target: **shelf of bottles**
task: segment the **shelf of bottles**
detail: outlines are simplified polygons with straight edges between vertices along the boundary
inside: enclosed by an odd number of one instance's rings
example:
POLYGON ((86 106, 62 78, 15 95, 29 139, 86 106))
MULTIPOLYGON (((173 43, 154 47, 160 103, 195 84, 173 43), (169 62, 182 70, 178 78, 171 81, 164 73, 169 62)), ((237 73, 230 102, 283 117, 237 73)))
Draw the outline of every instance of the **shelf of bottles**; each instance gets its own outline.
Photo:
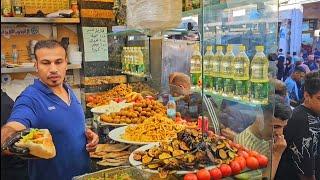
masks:
POLYGON ((147 73, 146 72, 146 65, 144 59, 144 54, 146 53, 142 53, 147 49, 143 47, 139 47, 135 46, 137 47, 123 47, 121 55, 121 61, 122 67, 121 72, 124 74, 130 75, 138 77, 148 77, 147 73))
POLYGON ((217 46, 215 55, 212 50, 212 46, 208 45, 206 48, 206 52, 202 59, 201 55, 199 45, 195 45, 195 49, 191 59, 191 65, 190 72, 194 91, 200 92, 203 85, 204 92, 218 99, 226 99, 238 102, 243 104, 255 106, 255 105, 268 104, 268 98, 269 86, 268 71, 269 63, 267 58, 264 53, 264 46, 256 46, 256 53, 251 62, 246 53, 246 47, 242 45, 240 47, 240 52, 235 56, 233 52, 233 46, 229 45, 226 47, 226 51, 224 54, 222 46, 217 46), (203 59, 203 71, 201 65, 203 59), (202 72, 204 77, 202 79, 202 72))

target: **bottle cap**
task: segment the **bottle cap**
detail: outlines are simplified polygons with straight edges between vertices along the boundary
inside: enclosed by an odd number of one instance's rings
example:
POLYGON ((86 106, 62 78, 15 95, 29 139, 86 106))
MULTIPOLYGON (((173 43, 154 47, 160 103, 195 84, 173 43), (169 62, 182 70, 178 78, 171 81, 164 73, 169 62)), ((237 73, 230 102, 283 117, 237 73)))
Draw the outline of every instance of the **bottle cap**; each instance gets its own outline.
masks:
POLYGON ((233 47, 230 45, 227 46, 227 51, 230 52, 233 50, 233 47))
POLYGON ((242 45, 239 47, 240 51, 245 51, 246 49, 244 45, 242 45))
POLYGON ((261 52, 265 51, 264 50, 264 46, 256 46, 256 51, 261 52))
POLYGON ((174 101, 174 97, 171 95, 169 95, 169 101, 174 101))
POLYGON ((224 50, 223 49, 223 47, 221 46, 217 46, 217 50, 220 51, 224 50))
POLYGON ((210 45, 208 45, 206 49, 207 51, 211 51, 212 50, 212 46, 210 45))

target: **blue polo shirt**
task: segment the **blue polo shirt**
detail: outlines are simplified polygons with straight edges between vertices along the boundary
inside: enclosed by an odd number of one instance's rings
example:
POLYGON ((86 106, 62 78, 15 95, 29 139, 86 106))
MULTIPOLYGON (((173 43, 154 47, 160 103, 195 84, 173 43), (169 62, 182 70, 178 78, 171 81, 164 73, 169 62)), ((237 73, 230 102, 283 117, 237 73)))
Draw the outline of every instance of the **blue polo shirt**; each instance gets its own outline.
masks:
POLYGON ((298 102, 299 102, 300 98, 298 88, 296 81, 295 81, 290 77, 288 77, 285 81, 285 86, 286 84, 288 94, 290 99, 294 100, 298 102))
POLYGON ((85 118, 80 102, 79 102, 69 86, 64 85, 65 89, 68 90, 70 101, 70 106, 57 96, 43 83, 40 80, 36 79, 33 84, 26 88, 16 100, 9 121, 15 121, 23 124, 28 128, 45 128, 50 130, 56 150, 56 155, 54 158, 47 160, 29 160, 28 166, 29 170, 29 175, 31 180, 70 180, 75 176, 87 173, 89 170, 90 161, 88 152, 86 151, 85 118))

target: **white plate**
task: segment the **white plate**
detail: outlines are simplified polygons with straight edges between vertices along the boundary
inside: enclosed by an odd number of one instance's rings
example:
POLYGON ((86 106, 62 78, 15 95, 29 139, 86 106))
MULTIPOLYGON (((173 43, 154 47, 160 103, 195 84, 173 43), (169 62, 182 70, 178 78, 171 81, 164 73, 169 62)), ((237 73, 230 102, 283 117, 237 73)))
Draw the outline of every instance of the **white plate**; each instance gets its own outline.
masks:
POLYGON ((125 127, 121 127, 114 129, 113 130, 109 132, 109 137, 113 140, 115 141, 129 144, 142 145, 151 144, 156 142, 146 142, 130 141, 126 140, 122 138, 122 134, 123 136, 125 132, 125 129, 129 126, 123 126, 125 127))
MULTIPOLYGON (((160 145, 160 143, 158 141, 157 143, 153 143, 146 145, 143 146, 137 149, 130 154, 129 159, 130 164, 141 170, 152 173, 159 173, 159 171, 157 170, 152 170, 147 168, 142 165, 142 162, 134 160, 133 157, 134 153, 138 151, 145 151, 149 149, 150 149, 155 146, 159 147, 160 145)), ((199 170, 195 170, 193 171, 176 171, 176 174, 182 175, 190 173, 195 173, 199 170)), ((214 168, 216 166, 209 166, 205 168, 205 169, 209 170, 214 168)))
POLYGON ((34 63, 22 63, 21 66, 24 67, 33 67, 34 65, 34 63))

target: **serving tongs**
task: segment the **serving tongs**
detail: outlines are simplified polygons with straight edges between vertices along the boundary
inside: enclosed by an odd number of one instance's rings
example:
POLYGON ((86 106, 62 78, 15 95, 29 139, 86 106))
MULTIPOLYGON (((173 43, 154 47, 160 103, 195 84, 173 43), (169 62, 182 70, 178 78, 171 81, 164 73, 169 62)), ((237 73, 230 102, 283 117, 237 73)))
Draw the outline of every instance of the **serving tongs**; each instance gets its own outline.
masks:
POLYGON ((25 130, 18 131, 10 136, 3 144, 1 147, 1 152, 7 151, 7 150, 12 154, 17 156, 23 159, 39 159, 39 157, 34 156, 30 154, 30 152, 29 148, 21 147, 16 146, 15 143, 19 141, 22 137, 23 136, 28 135, 26 134, 30 133, 30 129, 23 129, 25 130))

